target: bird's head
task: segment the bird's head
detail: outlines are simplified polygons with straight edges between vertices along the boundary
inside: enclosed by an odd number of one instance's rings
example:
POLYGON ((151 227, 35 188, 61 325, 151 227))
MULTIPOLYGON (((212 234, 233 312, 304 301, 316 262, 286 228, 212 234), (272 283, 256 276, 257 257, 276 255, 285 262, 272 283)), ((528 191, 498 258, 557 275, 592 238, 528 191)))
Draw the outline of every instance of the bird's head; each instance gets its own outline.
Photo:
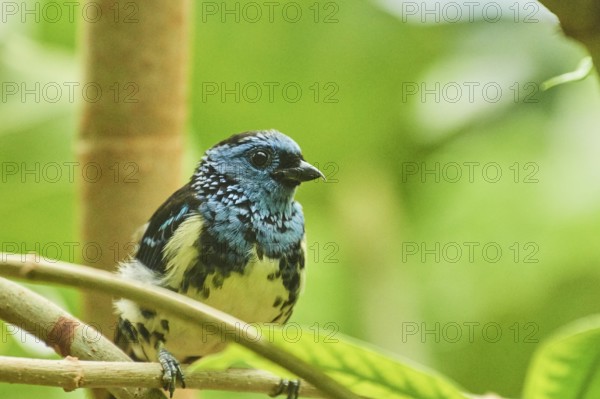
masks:
POLYGON ((287 136, 277 130, 267 130, 242 133, 233 136, 215 145, 207 151, 195 175, 195 179, 204 181, 203 185, 212 184, 215 190, 219 187, 224 190, 231 186, 241 189, 242 193, 254 202, 259 199, 269 199, 276 202, 287 202, 292 199, 295 189, 300 183, 324 177, 318 169, 304 160, 300 148, 297 143, 287 136))

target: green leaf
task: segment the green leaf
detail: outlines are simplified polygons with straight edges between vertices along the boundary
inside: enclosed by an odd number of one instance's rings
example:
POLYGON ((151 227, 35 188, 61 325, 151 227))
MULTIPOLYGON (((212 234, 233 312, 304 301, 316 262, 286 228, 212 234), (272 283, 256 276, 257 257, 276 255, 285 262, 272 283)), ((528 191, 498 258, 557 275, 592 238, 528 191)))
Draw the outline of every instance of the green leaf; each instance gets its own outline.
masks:
MULTIPOLYGON (((264 338, 308 362, 359 395, 371 398, 424 399, 465 399, 465 397, 452 382, 440 375, 423 367, 384 353, 380 350, 371 347, 364 343, 335 332, 326 334, 318 333, 312 329, 302 328, 297 325, 292 329, 288 326, 282 328, 269 325, 261 329, 264 338)), ((288 372, 237 344, 232 344, 221 353, 207 357, 193 365, 193 369, 225 369, 241 363, 258 369, 267 370, 285 378, 294 377, 288 372)))
POLYGON ((575 71, 570 72, 556 76, 545 81, 541 85, 541 90, 548 90, 556 86, 568 83, 575 82, 579 81, 584 79, 590 75, 593 69, 593 63, 592 58, 588 56, 583 58, 578 65, 575 71))
POLYGON ((524 394, 524 399, 596 399, 600 397, 600 314, 576 322, 560 330, 555 337, 541 347, 535 355, 526 379, 524 394))

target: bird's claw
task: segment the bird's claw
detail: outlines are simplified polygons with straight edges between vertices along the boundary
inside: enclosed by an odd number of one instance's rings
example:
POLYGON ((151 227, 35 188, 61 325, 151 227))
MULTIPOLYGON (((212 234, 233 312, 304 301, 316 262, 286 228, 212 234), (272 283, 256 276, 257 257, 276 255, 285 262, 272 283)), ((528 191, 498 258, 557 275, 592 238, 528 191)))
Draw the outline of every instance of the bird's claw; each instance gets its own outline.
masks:
POLYGON ((176 385, 177 378, 180 379, 182 388, 185 388, 185 382, 184 375, 182 371, 179 363, 171 353, 164 348, 159 348, 158 359, 163 369, 163 388, 169 392, 171 398, 172 398, 176 385))
POLYGON ((281 379, 277 387, 274 392, 273 392, 268 396, 276 397, 284 393, 288 394, 287 395, 287 399, 298 399, 299 395, 300 385, 300 380, 293 380, 281 379))

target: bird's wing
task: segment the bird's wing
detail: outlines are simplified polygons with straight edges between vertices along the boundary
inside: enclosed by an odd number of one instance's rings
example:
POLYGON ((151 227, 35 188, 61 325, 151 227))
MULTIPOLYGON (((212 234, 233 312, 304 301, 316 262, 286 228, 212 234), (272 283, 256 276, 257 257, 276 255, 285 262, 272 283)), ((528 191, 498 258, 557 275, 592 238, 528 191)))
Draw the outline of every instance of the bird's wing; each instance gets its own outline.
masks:
POLYGON ((172 195, 169 199, 162 204, 152 216, 140 241, 138 249, 136 253, 136 258, 150 269, 158 273, 164 274, 166 266, 163 254, 164 254, 165 247, 174 234, 178 227, 188 218, 192 215, 197 215, 201 202, 194 194, 192 189, 188 183, 172 195))

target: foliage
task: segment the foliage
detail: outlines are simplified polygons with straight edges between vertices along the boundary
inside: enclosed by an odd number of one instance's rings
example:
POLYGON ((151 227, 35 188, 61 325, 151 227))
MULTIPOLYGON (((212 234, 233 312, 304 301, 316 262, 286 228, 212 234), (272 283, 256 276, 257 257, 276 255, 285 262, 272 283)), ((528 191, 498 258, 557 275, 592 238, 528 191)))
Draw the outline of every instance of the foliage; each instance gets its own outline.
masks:
MULTIPOLYGON (((340 334, 324 334, 309 328, 279 328, 272 325, 261 328, 261 335, 274 343, 318 368, 359 395, 372 398, 409 399, 466 399, 455 386, 443 377, 434 372, 415 365, 406 360, 399 360, 374 348, 370 348, 366 343, 357 341, 340 334)), ((269 370, 280 376, 290 378, 295 377, 279 367, 267 361, 239 345, 231 344, 225 351, 197 362, 195 368, 210 370, 225 370, 230 367, 242 363, 258 369, 269 370)))
POLYGON ((589 399, 598 397, 600 393, 599 361, 600 357, 600 316, 595 316, 580 320, 560 330, 555 337, 544 345, 538 350, 529 370, 524 393, 524 399, 563 399, 568 398, 589 399))

